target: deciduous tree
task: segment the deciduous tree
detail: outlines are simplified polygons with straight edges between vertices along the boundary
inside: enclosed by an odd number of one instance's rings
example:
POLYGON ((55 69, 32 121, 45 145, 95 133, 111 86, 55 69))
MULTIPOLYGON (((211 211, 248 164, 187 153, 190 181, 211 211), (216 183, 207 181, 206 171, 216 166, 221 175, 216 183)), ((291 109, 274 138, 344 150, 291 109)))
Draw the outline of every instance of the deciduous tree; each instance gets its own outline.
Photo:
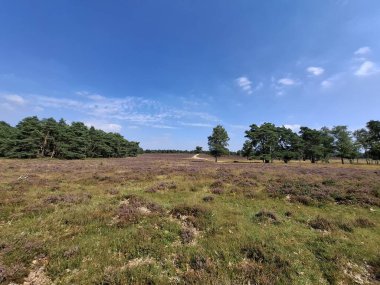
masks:
POLYGON ((228 143, 229 139, 227 132, 224 128, 223 126, 219 125, 213 129, 212 135, 208 137, 208 142, 210 154, 215 157, 215 162, 217 162, 218 157, 222 156, 224 154, 228 154, 229 151, 227 147, 228 147, 228 143))

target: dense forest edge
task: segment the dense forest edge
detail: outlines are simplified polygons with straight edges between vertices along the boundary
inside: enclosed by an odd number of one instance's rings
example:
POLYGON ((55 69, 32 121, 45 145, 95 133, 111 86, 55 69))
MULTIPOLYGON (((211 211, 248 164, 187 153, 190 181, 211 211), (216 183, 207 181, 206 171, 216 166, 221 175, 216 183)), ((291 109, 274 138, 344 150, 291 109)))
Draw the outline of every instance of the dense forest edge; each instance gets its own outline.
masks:
POLYGON ((193 150, 144 150, 139 146, 139 142, 129 141, 117 133, 110 133, 87 126, 81 122, 73 122, 68 125, 64 119, 57 121, 52 118, 39 120, 37 116, 24 118, 14 127, 3 121, 0 121, 0 157, 13 158, 34 158, 45 157, 67 159, 125 157, 136 156, 142 153, 206 153, 214 156, 216 161, 219 156, 230 154, 237 155, 250 159, 259 159, 267 163, 280 159, 286 163, 292 160, 309 160, 313 163, 320 161, 328 163, 331 157, 339 157, 343 164, 347 159, 351 164, 360 158, 365 159, 367 163, 379 163, 380 157, 380 121, 370 120, 365 127, 352 132, 345 126, 341 125, 330 128, 324 127, 318 130, 302 126, 298 133, 284 126, 279 127, 271 123, 264 123, 260 125, 252 124, 245 132, 246 140, 241 150, 234 152, 229 151, 228 146, 229 138, 226 130, 220 125, 216 126, 208 140, 209 151, 205 151, 199 145, 193 150))
POLYGON ((38 158, 45 157, 67 159, 100 158, 120 157, 135 156, 142 152, 138 142, 130 141, 126 140, 123 136, 117 133, 108 133, 93 127, 87 127, 83 122, 73 122, 68 125, 64 119, 57 121, 52 118, 39 120, 37 116, 33 116, 24 118, 14 127, 3 121, 0 122, 0 157, 15 158, 38 158))

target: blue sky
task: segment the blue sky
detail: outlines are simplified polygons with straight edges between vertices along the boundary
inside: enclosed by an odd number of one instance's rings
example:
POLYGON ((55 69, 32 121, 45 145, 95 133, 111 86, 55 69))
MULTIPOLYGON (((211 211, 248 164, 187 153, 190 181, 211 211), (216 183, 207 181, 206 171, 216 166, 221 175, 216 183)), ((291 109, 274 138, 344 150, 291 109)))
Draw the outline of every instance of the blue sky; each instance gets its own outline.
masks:
POLYGON ((222 124, 230 135, 230 149, 239 150, 244 140, 244 131, 253 123, 271 122, 297 129, 301 124, 316 128, 344 124, 353 129, 362 128, 369 119, 380 119, 380 0, 334 0, 312 1, 297 0, 241 1, 213 0, 205 1, 195 0, 97 1, 3 0, 0 4, 0 119, 15 125, 23 117, 36 114, 41 118, 51 117, 83 122, 108 131, 121 132, 127 139, 140 141, 143 148, 158 148, 193 149, 197 144, 207 148, 207 137, 215 125, 222 124))

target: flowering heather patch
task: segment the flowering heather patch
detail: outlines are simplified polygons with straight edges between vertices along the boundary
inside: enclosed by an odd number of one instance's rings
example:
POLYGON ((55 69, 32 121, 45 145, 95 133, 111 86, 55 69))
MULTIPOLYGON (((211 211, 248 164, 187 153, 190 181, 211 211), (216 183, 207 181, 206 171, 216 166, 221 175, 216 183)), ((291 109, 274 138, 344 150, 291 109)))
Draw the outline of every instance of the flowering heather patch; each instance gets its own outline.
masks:
POLYGON ((25 160, 0 160, 0 284, 22 284, 39 274, 46 280, 58 284, 292 284, 355 284, 359 279, 370 284, 375 283, 379 276, 380 168, 375 165, 348 165, 295 162, 266 164, 232 158, 221 158, 219 164, 209 160, 195 160, 186 154, 147 154, 139 157, 64 161, 47 159, 25 160))

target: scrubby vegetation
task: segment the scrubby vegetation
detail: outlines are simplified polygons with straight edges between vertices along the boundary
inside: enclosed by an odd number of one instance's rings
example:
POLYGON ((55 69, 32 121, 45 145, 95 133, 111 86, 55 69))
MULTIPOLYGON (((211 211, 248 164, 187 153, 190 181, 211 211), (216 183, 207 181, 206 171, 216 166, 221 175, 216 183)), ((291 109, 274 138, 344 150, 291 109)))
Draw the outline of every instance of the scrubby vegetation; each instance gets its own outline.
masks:
POLYGON ((380 168, 376 165, 313 164, 298 162, 265 164, 255 163, 234 163, 232 159, 222 158, 221 163, 215 164, 212 159, 195 161, 190 154, 147 154, 139 157, 66 161, 62 160, 0 160, 0 192, 0 284, 53 284, 165 284, 375 284, 379 281, 380 207, 380 168))
POLYGON ((107 133, 101 130, 98 130, 93 127, 88 128, 84 123, 78 122, 74 122, 69 125, 62 119, 58 122, 52 118, 40 120, 36 116, 23 119, 14 128, 5 122, 0 122, 0 157, 17 158, 30 158, 45 157, 71 159, 80 159, 88 157, 118 157, 135 156, 142 151, 137 142, 132 142, 125 139, 119 134, 115 133, 107 133))

